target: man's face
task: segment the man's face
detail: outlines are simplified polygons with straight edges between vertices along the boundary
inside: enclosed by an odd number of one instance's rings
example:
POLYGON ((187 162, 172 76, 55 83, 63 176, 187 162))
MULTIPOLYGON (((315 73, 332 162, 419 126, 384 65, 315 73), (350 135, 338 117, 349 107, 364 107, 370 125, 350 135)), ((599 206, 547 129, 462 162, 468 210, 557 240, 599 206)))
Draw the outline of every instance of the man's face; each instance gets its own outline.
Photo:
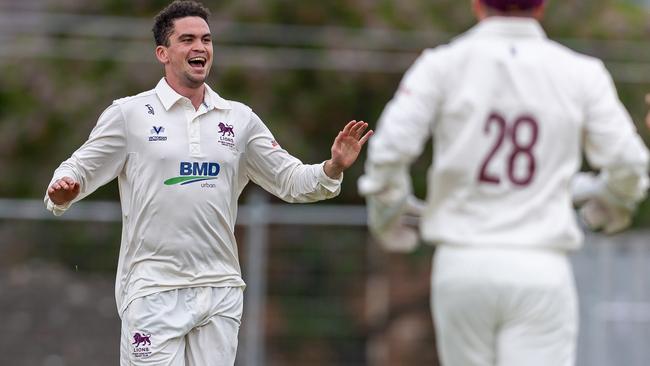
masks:
POLYGON ((173 83, 179 83, 186 87, 200 87, 205 81, 209 73, 212 63, 213 49, 211 36, 209 27, 205 20, 199 17, 185 17, 174 20, 174 30, 169 38, 169 47, 157 46, 156 53, 159 61, 165 65, 165 72, 167 79, 173 83))

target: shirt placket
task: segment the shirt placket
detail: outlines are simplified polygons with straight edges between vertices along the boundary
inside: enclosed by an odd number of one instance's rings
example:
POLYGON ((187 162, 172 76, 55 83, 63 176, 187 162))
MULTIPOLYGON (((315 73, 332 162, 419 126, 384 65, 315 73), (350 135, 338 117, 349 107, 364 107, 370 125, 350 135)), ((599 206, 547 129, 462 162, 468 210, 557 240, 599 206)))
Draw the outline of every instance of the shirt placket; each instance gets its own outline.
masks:
POLYGON ((201 138, 200 117, 208 111, 204 104, 200 106, 198 111, 194 109, 194 108, 189 101, 184 107, 186 119, 188 123, 189 151, 190 156, 197 157, 202 156, 201 145, 201 138))

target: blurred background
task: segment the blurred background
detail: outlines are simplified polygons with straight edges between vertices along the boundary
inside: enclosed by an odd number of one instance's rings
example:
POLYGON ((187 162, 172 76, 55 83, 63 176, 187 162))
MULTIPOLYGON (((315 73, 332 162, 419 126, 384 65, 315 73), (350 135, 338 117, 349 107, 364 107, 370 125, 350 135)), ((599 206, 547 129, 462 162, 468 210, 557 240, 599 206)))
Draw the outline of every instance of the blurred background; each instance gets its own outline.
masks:
MULTIPOLYGON (((162 75, 162 67, 155 62, 151 29, 153 16, 169 2, 161 0, 0 0, 0 171, 4 177, 0 185, 0 365, 31 366, 118 365, 120 324, 112 292, 121 230, 117 183, 107 184, 61 218, 53 219, 41 202, 54 169, 85 141, 98 116, 113 100, 153 88, 162 75)), ((429 307, 430 260, 434 249, 425 245, 410 255, 386 254, 368 237, 362 200, 356 192, 356 181, 363 168, 362 160, 347 172, 340 197, 326 203, 287 206, 251 185, 243 194, 237 235, 247 288, 238 365, 438 365, 429 307)), ((247 103, 262 117, 282 146, 303 161, 313 163, 327 160, 332 139, 348 119, 363 119, 373 125, 396 88, 402 74, 423 49, 444 43, 474 24, 469 0, 225 0, 204 2, 211 8, 215 59, 209 83, 222 97, 247 103)), ((573 257, 581 301, 580 365, 650 365, 650 242, 650 202, 644 202, 631 232, 611 237, 588 234, 586 247, 573 257)), ((544 25, 550 37, 577 50, 603 59, 614 77, 620 94, 647 143, 650 135, 642 123, 647 109, 643 98, 650 89, 650 0, 550 0, 544 25)), ((420 198, 425 195, 424 173, 431 159, 428 153, 413 166, 415 191, 420 198)))

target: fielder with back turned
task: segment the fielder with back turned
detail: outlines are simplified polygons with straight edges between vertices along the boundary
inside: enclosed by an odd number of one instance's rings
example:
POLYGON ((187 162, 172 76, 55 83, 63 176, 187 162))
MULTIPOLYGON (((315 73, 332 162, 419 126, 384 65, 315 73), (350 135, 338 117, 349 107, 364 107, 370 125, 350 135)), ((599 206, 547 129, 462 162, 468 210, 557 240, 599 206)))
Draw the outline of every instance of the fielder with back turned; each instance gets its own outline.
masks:
POLYGON ((359 190, 368 200, 370 229, 389 248, 413 249, 418 237, 404 220, 406 214, 421 213, 420 233, 424 241, 438 245, 433 260, 431 304, 440 356, 443 366, 569 366, 575 363, 578 322, 576 291, 567 253, 580 247, 584 238, 576 222, 572 200, 580 206, 583 218, 592 228, 614 233, 628 226, 637 203, 644 198, 648 184, 648 152, 620 101, 611 78, 601 61, 572 51, 548 39, 538 21, 543 16, 543 0, 474 0, 473 9, 480 23, 450 43, 424 52, 404 77, 394 97, 382 114, 375 137, 370 143, 365 175, 359 181, 359 190), (434 143, 433 163, 428 174, 428 193, 423 209, 413 204, 408 168, 432 135, 434 143), (577 175, 584 154, 598 175, 577 175))

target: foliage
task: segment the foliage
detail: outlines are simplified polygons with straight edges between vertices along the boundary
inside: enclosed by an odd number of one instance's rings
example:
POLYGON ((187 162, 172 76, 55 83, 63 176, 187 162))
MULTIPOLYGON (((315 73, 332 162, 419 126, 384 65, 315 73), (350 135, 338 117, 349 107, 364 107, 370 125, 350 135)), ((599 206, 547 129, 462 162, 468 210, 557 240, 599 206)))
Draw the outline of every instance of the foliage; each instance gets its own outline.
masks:
MULTIPOLYGON (((84 141, 102 110, 115 99, 151 88, 162 74, 150 61, 137 62, 87 61, 54 58, 0 59, 3 69, 0 84, 0 168, 13 177, 0 182, 0 197, 41 197, 53 169, 84 141)), ((243 67, 219 68, 218 60, 210 82, 222 96, 249 104, 266 122, 284 147, 306 162, 318 162, 328 158, 330 142, 339 128, 349 119, 364 119, 373 125, 401 78, 401 73, 258 69, 243 67)), ((474 25, 468 1, 445 0, 377 1, 299 1, 281 0, 259 1, 232 1, 209 3, 216 21, 229 21, 335 27, 386 29, 427 32, 448 38, 474 25)), ((569 40, 577 38, 596 39, 642 39, 648 34, 645 25, 648 13, 633 5, 610 0, 586 1, 550 1, 544 26, 551 37, 569 40)), ((162 0, 105 0, 100 2, 69 2, 52 5, 52 11, 150 18, 167 2, 162 0)), ((621 97, 635 119, 641 122, 646 110, 643 100, 647 85, 640 83, 618 84, 621 97)), ((355 182, 362 169, 362 163, 358 163, 347 174, 342 193, 337 203, 362 203, 355 190, 355 182)), ((430 158, 426 156, 414 165, 416 193, 424 195, 424 174, 430 158)), ((111 183, 89 199, 117 199, 117 186, 111 183)), ((640 53, 624 56, 616 50, 602 50, 595 47, 584 51, 596 54, 603 51, 613 58, 648 57, 640 53)), ((219 53, 219 34, 215 34, 216 49, 219 53)), ((650 225, 650 219, 643 219, 638 224, 650 225)), ((137 34, 137 39, 151 36, 137 34)), ((309 48, 322 46, 302 45, 309 48)))
MULTIPOLYGON (((54 169, 86 139, 102 110, 115 99, 152 88, 161 76, 161 69, 149 60, 118 62, 113 60, 89 61, 60 57, 54 52, 47 57, 3 58, 0 53, 0 168, 8 179, 0 180, 0 197, 41 198, 54 169)), ((332 358, 348 353, 361 360, 364 321, 357 310, 364 305, 331 306, 342 298, 362 303, 361 277, 367 275, 365 251, 342 252, 352 244, 367 244, 363 236, 346 234, 333 230, 314 239, 298 229, 293 238, 283 238, 289 230, 273 234, 275 254, 270 256, 271 267, 283 269, 281 273, 270 273, 268 310, 284 324, 269 326, 270 342, 290 344, 288 358, 299 364, 311 364, 296 360, 320 358, 323 364, 341 364, 332 358), (359 343, 343 342, 336 340, 342 333, 354 335, 359 343), (315 342, 323 333, 332 339, 326 344, 315 342), (284 247, 276 242, 298 245, 277 255, 284 247), (304 294, 311 300, 304 303, 295 300, 304 294)), ((306 162, 318 162, 328 158, 330 145, 339 128, 350 119, 362 119, 374 124, 399 83, 401 72, 364 72, 299 69, 252 68, 245 65, 222 67, 218 64, 222 46, 243 46, 232 39, 221 40, 219 32, 214 35, 217 58, 209 84, 223 97, 247 103, 262 117, 283 147, 306 162)), ((207 3, 211 8, 215 22, 241 22, 255 24, 281 24, 338 29, 388 29, 431 35, 431 39, 444 41, 474 25, 468 0, 330 0, 326 1, 294 0, 227 0, 207 3)), ((597 42, 601 40, 642 40, 647 37, 647 13, 636 6, 611 0, 550 1, 544 26, 551 37, 573 46, 575 39, 594 40, 580 43, 581 51, 618 62, 650 62, 650 47, 597 42)), ((115 271, 119 232, 115 225, 46 223, 34 230, 31 223, 6 221, 0 228, 16 244, 3 252, 5 261, 18 260, 28 255, 58 260, 68 268, 83 271, 115 271)), ((90 2, 72 1, 48 1, 53 12, 152 18, 168 0, 103 0, 90 2)), ((641 82, 618 83, 619 94, 648 142, 650 137, 641 123, 646 113, 644 97, 649 86, 641 82)), ((361 160, 347 172, 338 203, 363 203, 356 191, 356 181, 364 167, 361 160)), ((425 194, 425 173, 430 162, 431 144, 413 167, 415 192, 421 197, 425 194)), ((89 199, 118 199, 117 185, 112 183, 98 190, 89 199)), ((290 46, 323 52, 330 48, 345 48, 349 45, 322 43, 290 46)), ((645 201, 636 220, 636 226, 650 226, 650 203, 645 201)), ((407 258, 407 264, 429 263, 430 248, 425 248, 407 258)), ((62 47, 64 37, 56 37, 51 46, 55 51, 62 47)), ((269 49, 285 47, 258 41, 269 49)), ((145 39, 152 34, 133 34, 134 38, 145 39)), ((109 43, 104 52, 117 52, 109 43)), ((300 38, 301 34, 287 34, 287 38, 300 38)), ((420 49, 409 48, 414 58, 420 49)), ((388 52, 399 46, 384 46, 388 52)))

